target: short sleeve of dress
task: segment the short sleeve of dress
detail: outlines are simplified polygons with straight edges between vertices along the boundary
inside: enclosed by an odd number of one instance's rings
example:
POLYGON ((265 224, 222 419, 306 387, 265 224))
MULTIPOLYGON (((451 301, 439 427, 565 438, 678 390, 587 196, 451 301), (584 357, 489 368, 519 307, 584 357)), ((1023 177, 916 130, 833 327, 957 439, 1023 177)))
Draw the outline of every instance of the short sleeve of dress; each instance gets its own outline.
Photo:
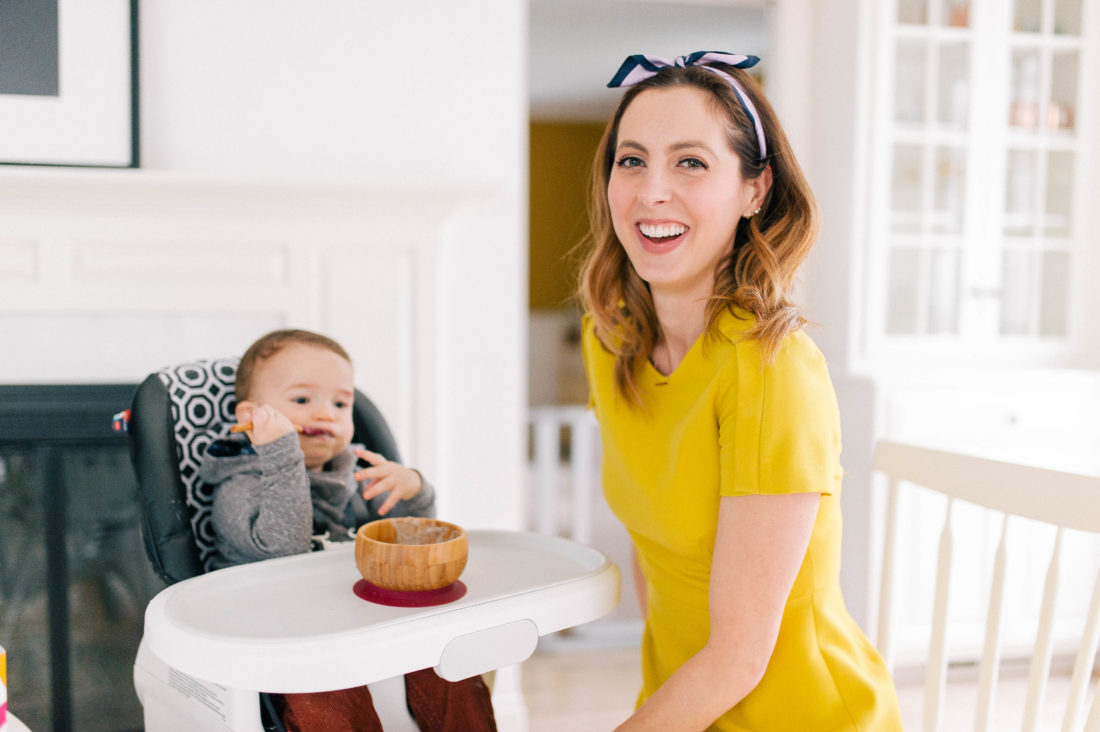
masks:
POLYGON ((839 410, 825 359, 808 335, 799 330, 785 338, 774 361, 761 368, 761 353, 755 341, 744 341, 736 345, 737 355, 723 369, 721 387, 717 390, 721 472, 720 495, 725 496, 761 494, 820 493, 830 495, 839 492, 841 480, 839 410))

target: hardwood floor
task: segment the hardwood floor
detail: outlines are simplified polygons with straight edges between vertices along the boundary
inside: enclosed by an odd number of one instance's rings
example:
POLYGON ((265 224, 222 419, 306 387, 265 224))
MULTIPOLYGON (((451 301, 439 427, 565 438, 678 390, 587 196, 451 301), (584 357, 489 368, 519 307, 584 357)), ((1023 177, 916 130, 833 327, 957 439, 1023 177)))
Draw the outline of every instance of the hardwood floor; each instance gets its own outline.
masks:
POLYGON ((637 651, 633 648, 608 648, 588 650, 561 650, 539 651, 524 663, 522 669, 522 685, 529 712, 529 732, 609 732, 631 714, 641 682, 637 651))
MULTIPOLYGON (((623 647, 580 649, 560 646, 538 651, 522 666, 522 683, 530 717, 529 732, 609 732, 630 714, 641 681, 636 649, 623 647)), ((977 670, 970 665, 950 669, 942 730, 952 732, 972 729, 975 700, 977 696, 977 670)), ((1006 664, 1002 671, 991 730, 1019 729, 1026 692, 1027 668, 1022 664, 1006 664)), ((911 670, 897 675, 898 695, 906 730, 920 730, 923 679, 911 670)), ((1059 730, 1069 687, 1069 674, 1059 669, 1049 681, 1038 730, 1059 730)), ((1099 671, 1093 677, 1091 688, 1095 689, 1099 671)))

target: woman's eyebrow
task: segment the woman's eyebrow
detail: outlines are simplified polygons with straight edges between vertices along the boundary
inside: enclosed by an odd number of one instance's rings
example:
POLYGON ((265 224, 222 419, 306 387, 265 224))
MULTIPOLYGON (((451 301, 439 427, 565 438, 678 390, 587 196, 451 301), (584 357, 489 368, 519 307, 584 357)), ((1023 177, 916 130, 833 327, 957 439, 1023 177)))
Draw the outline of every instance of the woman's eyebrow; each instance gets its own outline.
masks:
MULTIPOLYGON (((701 149, 713 155, 713 150, 705 143, 701 141, 691 140, 686 140, 673 143, 667 147, 669 152, 674 152, 686 149, 701 149)), ((629 148, 644 153, 648 152, 647 148, 640 143, 632 140, 623 140, 619 144, 617 149, 629 148)))
POLYGON ((708 145, 703 142, 699 141, 688 140, 674 143, 668 147, 670 152, 686 149, 701 149, 709 153, 713 154, 713 150, 708 145))

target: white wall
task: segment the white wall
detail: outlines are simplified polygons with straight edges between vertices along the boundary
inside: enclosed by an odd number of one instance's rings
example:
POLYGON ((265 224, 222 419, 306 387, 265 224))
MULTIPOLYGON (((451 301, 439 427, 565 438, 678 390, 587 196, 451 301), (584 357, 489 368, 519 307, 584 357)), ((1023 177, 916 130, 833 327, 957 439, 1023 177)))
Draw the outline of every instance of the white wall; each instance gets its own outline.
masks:
POLYGON ((764 25, 766 0, 686 0, 530 0, 530 41, 531 117, 541 121, 606 121, 613 113, 622 92, 605 86, 628 55, 642 53, 671 58, 700 50, 722 51, 758 55, 770 66, 771 57, 764 25))
POLYGON ((842 462, 846 473, 841 501, 844 518, 841 584, 852 616, 866 628, 869 624, 875 568, 873 558, 875 504, 870 481, 871 451, 875 434, 875 391, 873 382, 852 370, 854 307, 853 295, 860 290, 860 277, 856 243, 860 241, 863 193, 862 158, 866 150, 866 91, 862 84, 861 44, 866 43, 867 0, 835 0, 826 9, 808 0, 780 0, 771 7, 769 21, 773 62, 769 64, 769 94, 817 199, 821 217, 820 237, 800 276, 800 299, 812 324, 808 330, 827 358, 840 403, 844 444, 842 462))
POLYGON ((192 0, 141 4, 142 171, 0 170, 0 185, 12 195, 0 207, 0 381, 128 381, 181 357, 215 355, 246 344, 268 327, 286 324, 320 329, 357 346, 360 380, 394 404, 402 450, 430 469, 448 517, 470 527, 521 525, 525 411, 526 207, 526 8, 513 0, 474 0, 466 3, 254 0, 192 0), (207 287, 203 274, 167 266, 176 252, 193 249, 239 264, 257 253, 256 266, 218 285, 228 292, 262 293, 265 279, 279 282, 272 292, 293 302, 252 305, 206 302, 195 317, 177 317, 189 307, 180 280, 191 276, 207 287), (371 308, 388 306, 378 292, 420 293, 416 301, 396 303, 392 322, 409 324, 409 332, 377 333, 387 317, 357 317, 355 310, 332 311, 324 289, 331 273, 346 288, 362 287, 371 308), (139 288, 142 297, 103 285, 147 275, 141 256, 174 284, 139 288), (391 361, 367 345, 396 344, 417 361, 391 361), (127 342, 126 324, 153 322, 153 335, 127 342), (99 347, 92 357, 73 358, 76 336, 99 347), (18 209, 23 192, 35 207, 18 209), (385 392, 410 394, 403 403, 385 392), (434 420, 422 421, 427 401, 434 420))
POLYGON ((526 104, 526 33, 524 4, 508 0, 368 2, 345 0, 303 3, 292 0, 190 0, 185 3, 142 3, 141 29, 142 106, 144 166, 151 169, 211 173, 342 178, 393 185, 427 184, 493 185, 515 196, 522 190, 526 104))

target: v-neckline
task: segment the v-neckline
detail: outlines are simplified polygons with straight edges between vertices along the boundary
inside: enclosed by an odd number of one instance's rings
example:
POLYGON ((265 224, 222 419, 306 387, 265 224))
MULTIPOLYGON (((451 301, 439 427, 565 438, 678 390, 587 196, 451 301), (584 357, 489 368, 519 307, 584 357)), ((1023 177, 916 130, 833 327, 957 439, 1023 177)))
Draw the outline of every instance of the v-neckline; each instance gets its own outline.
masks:
POLYGON ((645 365, 654 381, 655 385, 664 385, 670 383, 679 374, 684 370, 685 366, 697 350, 701 348, 701 342, 706 336, 706 330, 696 338, 696 339, 672 371, 667 374, 662 373, 648 356, 645 360, 645 365))

